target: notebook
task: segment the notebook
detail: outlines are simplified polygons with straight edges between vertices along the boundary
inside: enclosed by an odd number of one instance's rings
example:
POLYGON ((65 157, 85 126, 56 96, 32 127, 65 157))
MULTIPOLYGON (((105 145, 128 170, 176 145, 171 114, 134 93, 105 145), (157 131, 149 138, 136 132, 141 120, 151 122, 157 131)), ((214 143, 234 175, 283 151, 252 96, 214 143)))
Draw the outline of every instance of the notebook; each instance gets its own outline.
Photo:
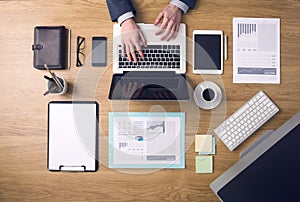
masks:
POLYGON ((51 69, 56 69, 54 70, 62 69, 66 69, 69 65, 70 56, 69 52, 70 44, 70 30, 66 29, 65 26, 36 26, 34 29, 34 44, 32 45, 32 49, 34 53, 33 58, 33 64, 34 68, 42 70, 46 68, 44 66, 45 64, 51 69))

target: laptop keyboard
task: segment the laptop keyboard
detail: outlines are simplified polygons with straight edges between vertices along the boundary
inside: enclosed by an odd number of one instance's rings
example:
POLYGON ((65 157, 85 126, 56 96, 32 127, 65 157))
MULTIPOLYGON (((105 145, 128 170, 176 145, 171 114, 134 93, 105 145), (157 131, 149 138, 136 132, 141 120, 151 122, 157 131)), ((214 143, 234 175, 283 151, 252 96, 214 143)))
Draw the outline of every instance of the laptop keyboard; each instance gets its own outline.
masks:
POLYGON ((138 62, 137 63, 131 62, 128 61, 127 57, 122 57, 121 46, 120 44, 118 48, 119 56, 119 68, 129 68, 127 69, 136 68, 142 68, 149 69, 153 68, 158 69, 179 69, 180 67, 180 45, 148 45, 147 47, 143 46, 142 45, 142 50, 146 59, 143 60, 136 50, 136 54, 138 62))

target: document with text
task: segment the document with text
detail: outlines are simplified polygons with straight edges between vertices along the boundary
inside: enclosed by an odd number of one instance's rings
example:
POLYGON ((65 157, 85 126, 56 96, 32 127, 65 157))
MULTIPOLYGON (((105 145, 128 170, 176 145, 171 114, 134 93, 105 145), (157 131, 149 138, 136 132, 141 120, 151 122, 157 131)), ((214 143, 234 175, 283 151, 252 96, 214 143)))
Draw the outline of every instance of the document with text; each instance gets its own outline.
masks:
POLYGON ((185 168, 185 153, 184 149, 185 133, 185 114, 176 112, 166 113, 156 113, 140 112, 136 113, 132 112, 111 112, 109 115, 109 167, 112 168, 185 168))
POLYGON ((261 83, 280 84, 280 18, 233 18, 233 83, 261 83))

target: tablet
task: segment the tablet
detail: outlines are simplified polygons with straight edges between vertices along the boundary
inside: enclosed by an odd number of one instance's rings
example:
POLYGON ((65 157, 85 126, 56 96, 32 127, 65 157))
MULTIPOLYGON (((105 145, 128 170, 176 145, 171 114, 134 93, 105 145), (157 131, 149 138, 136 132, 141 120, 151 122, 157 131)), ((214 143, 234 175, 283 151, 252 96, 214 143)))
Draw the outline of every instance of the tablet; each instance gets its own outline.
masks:
POLYGON ((223 32, 220 30, 194 30, 193 33, 193 74, 223 74, 223 32))

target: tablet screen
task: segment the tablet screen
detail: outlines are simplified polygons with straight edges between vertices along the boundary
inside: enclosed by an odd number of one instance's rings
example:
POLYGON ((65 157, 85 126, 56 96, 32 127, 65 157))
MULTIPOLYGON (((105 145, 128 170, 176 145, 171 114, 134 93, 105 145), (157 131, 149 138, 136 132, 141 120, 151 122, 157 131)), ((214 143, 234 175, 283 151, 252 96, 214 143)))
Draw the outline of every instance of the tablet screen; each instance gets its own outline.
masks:
POLYGON ((215 35, 211 34, 195 34, 194 37, 194 69, 197 70, 221 70, 221 35, 219 34, 215 35))

